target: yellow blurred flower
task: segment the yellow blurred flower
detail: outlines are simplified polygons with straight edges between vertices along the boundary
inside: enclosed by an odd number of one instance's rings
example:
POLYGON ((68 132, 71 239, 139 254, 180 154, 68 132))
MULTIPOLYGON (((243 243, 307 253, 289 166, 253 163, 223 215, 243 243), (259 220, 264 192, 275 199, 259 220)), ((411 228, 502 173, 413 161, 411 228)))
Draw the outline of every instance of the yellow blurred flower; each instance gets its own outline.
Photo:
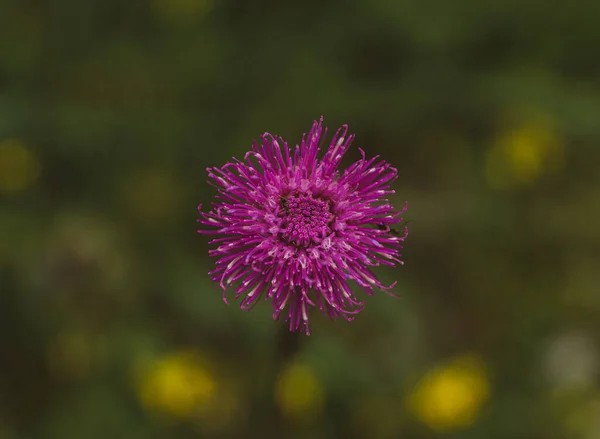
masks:
POLYGON ((181 26, 191 24, 207 13, 210 9, 212 5, 211 0, 153 0, 152 4, 155 12, 158 17, 174 25, 181 26))
POLYGON ((200 355, 191 351, 181 351, 165 357, 150 365, 142 376, 139 387, 139 396, 143 405, 148 409, 169 414, 178 418, 191 418, 209 409, 217 388, 216 380, 210 372, 200 355))
POLYGON ((488 150, 486 160, 486 180, 491 187, 499 189, 531 184, 538 180, 542 174, 557 171, 563 164, 564 156, 563 143, 550 121, 538 122, 533 124, 524 125, 517 129, 511 130, 500 136, 492 147, 488 150))
POLYGON ((275 395, 275 399, 282 412, 286 417, 297 420, 310 418, 316 415, 322 410, 324 401, 324 392, 321 384, 316 377, 312 369, 306 365, 293 362, 284 367, 279 376, 276 384, 275 395))
POLYGON ((33 185, 38 177, 40 172, 40 165, 38 159, 30 149, 21 141, 17 139, 10 139, 8 140, 0 141, 0 192, 5 193, 19 192, 33 185))
POLYGON ((408 399, 408 404, 412 413, 431 428, 442 431, 468 427, 474 423, 482 405, 489 396, 489 383, 483 363, 477 357, 466 356, 458 358, 447 364, 431 370, 424 376, 408 399))

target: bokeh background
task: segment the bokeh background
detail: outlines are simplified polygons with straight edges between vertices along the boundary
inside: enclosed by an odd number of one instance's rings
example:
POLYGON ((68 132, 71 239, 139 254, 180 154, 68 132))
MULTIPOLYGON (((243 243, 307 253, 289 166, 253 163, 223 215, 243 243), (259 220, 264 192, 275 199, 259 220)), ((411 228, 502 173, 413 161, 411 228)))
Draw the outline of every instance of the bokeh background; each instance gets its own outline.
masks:
POLYGON ((0 439, 209 438, 577 438, 600 439, 599 345, 600 341, 600 174, 598 170, 600 130, 600 2, 551 0, 479 1, 471 0, 294 2, 213 0, 4 0, 0 1, 0 439), (206 168, 243 155, 263 131, 281 134, 293 145, 321 114, 332 129, 346 122, 357 136, 346 163, 359 158, 356 146, 383 157, 400 170, 394 203, 409 202, 409 232, 402 268, 377 271, 385 282, 398 281, 399 300, 382 294, 366 298, 366 308, 352 324, 312 314, 311 336, 290 339, 271 318, 270 306, 264 302, 249 314, 222 302, 220 289, 209 280, 208 239, 196 233, 197 204, 208 204, 216 191, 206 183, 206 168))

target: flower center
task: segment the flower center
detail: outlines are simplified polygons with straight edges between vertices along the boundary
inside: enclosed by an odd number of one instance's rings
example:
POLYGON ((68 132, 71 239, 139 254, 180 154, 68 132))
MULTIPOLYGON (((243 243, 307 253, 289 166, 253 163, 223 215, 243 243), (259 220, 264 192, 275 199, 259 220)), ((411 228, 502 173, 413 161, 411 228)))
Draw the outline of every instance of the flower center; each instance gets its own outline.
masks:
POLYGON ((295 245, 305 247, 312 243, 319 244, 331 231, 329 225, 333 219, 333 215, 330 210, 330 201, 319 198, 314 198, 310 195, 304 194, 291 194, 286 197, 282 197, 280 201, 280 211, 279 215, 282 219, 282 230, 281 235, 284 240, 295 245))

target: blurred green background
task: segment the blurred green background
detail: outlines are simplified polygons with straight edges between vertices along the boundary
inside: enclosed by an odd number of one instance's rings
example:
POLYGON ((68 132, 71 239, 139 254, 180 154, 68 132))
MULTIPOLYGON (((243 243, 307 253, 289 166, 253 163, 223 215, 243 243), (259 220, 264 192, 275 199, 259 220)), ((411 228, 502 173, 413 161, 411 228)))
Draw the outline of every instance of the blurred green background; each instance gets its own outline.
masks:
POLYGON ((600 3, 591 1, 366 1, 300 2, 209 0, 0 0, 0 439, 209 438, 299 437, 324 438, 600 438, 599 344, 600 340, 600 174, 598 170, 600 131, 600 3), (366 298, 367 306, 354 322, 330 321, 313 311, 310 337, 301 337, 299 347, 282 353, 281 324, 271 320, 270 305, 263 303, 249 314, 222 302, 220 289, 209 280, 208 239, 196 233, 197 204, 208 205, 215 192, 207 183, 206 168, 245 154, 253 140, 266 131, 282 135, 293 145, 321 114, 332 130, 346 122, 357 137, 345 163, 358 159, 358 146, 399 168, 395 205, 409 201, 410 234, 405 247, 403 268, 377 271, 385 282, 398 281, 399 301, 384 294, 366 298))

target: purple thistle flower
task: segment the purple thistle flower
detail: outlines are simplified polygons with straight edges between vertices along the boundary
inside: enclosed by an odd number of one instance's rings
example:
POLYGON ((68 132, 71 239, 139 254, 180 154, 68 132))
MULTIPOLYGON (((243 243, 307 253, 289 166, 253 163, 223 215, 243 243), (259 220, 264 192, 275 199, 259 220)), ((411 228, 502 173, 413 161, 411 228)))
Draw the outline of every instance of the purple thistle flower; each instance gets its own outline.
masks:
POLYGON ((321 311, 331 317, 342 317, 349 321, 362 309, 364 303, 358 301, 348 283, 351 279, 370 296, 378 288, 389 293, 395 282, 389 286, 383 286, 369 268, 373 266, 402 264, 399 253, 408 231, 405 226, 403 236, 397 233, 389 226, 399 223, 407 205, 400 211, 395 211, 386 196, 396 193, 389 186, 397 177, 397 170, 376 157, 367 160, 363 149, 358 149, 363 157, 341 173, 338 168, 355 135, 348 135, 347 124, 338 129, 323 157, 318 159, 323 118, 314 122, 311 131, 303 136, 301 144, 291 149, 282 138, 265 133, 245 156, 243 161, 235 159, 221 167, 207 169, 212 184, 219 189, 211 212, 203 213, 199 205, 200 223, 211 228, 198 231, 218 236, 209 243, 219 245, 208 254, 216 259, 216 268, 209 273, 223 290, 223 300, 227 303, 226 290, 229 285, 235 285, 236 299, 245 296, 241 303, 241 309, 250 310, 263 296, 272 302, 274 320, 286 309, 290 331, 297 331, 303 324, 307 335, 309 307, 318 306, 321 311))

